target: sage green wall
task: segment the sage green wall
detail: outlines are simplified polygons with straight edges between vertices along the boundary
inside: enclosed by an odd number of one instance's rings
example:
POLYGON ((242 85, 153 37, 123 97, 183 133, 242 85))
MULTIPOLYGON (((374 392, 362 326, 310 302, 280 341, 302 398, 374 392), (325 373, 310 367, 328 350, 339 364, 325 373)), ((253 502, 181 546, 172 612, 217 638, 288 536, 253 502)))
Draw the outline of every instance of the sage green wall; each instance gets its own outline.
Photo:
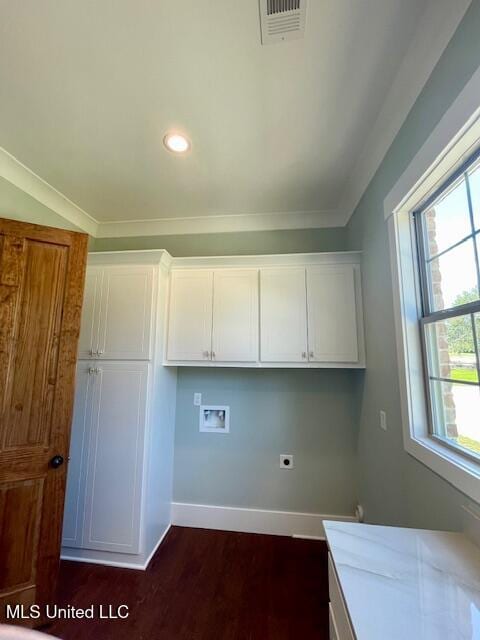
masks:
POLYGON ((395 342, 392 289, 387 226, 384 220, 383 207, 384 199, 427 138, 439 120, 480 64, 480 0, 474 0, 472 4, 363 197, 347 228, 349 248, 363 250, 363 286, 366 329, 367 369, 364 380, 359 380, 357 390, 360 400, 360 419, 358 449, 359 465, 359 495, 369 521, 424 527, 452 529, 461 529, 461 506, 469 501, 463 495, 404 451, 400 418, 399 388, 395 342), (388 415, 388 428, 386 432, 379 429, 378 411, 385 409, 388 415))
POLYGON ((334 228, 266 231, 205 234, 172 235, 145 237, 119 238, 98 238, 93 242, 93 251, 152 249, 165 249, 175 256, 195 256, 291 253, 343 250, 346 245, 346 228, 334 228))
POLYGON ((357 413, 353 402, 355 378, 351 370, 265 370, 219 369, 201 370, 190 368, 180 370, 178 379, 174 477, 174 500, 180 502, 247 507, 330 514, 353 514, 356 498, 356 436, 357 413), (202 392, 202 403, 228 405, 231 413, 229 434, 199 433, 199 409, 193 405, 193 392, 202 392), (279 468, 279 457, 281 453, 294 455, 294 469, 286 470, 279 468))
MULTIPOLYGON (((0 177, 0 217, 3 218, 69 230, 83 232, 82 230, 64 218, 36 200, 31 196, 8 181, 0 177)), ((89 240, 89 250, 93 251, 93 239, 90 235, 89 240)))
POLYGON ((0 217, 38 224, 48 226, 78 231, 79 229, 70 223, 64 218, 57 214, 11 183, 0 176, 0 217))

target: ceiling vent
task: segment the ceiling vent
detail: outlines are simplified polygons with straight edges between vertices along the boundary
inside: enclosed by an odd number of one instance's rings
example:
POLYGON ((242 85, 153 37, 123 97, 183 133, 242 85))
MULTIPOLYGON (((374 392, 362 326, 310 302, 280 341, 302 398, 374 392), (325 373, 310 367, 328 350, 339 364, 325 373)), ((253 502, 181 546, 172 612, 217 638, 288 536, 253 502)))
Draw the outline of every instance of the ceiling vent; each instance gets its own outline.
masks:
POLYGON ((261 32, 262 44, 271 44, 301 38, 303 37, 305 27, 306 5, 307 0, 259 0, 261 24, 261 32))

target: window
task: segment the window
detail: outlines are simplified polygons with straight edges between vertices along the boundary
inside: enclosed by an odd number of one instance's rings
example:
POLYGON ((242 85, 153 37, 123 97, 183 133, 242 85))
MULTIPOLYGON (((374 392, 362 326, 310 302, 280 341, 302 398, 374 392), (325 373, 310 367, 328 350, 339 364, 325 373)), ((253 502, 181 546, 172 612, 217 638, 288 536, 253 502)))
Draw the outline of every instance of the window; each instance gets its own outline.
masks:
POLYGON ((480 415, 478 353, 480 346, 479 260, 480 246, 480 68, 467 83, 385 197, 384 212, 388 230, 391 261, 397 359, 402 431, 405 451, 476 502, 480 503, 480 415))
POLYGON ((480 162, 478 153, 468 161, 414 213, 421 287, 421 314, 420 325, 430 436, 475 460, 480 461, 480 270, 479 266, 480 248, 480 162))

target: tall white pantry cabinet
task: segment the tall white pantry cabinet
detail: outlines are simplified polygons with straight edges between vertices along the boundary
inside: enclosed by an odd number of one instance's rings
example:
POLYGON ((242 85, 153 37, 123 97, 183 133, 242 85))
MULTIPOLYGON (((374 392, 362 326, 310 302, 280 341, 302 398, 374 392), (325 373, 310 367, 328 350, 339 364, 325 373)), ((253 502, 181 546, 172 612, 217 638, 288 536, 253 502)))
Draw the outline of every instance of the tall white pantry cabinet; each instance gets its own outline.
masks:
POLYGON ((87 269, 77 371, 75 407, 72 431, 63 532, 62 558, 144 569, 169 527, 172 494, 174 429, 176 393, 176 369, 162 367, 165 319, 170 256, 164 251, 90 253, 87 269))

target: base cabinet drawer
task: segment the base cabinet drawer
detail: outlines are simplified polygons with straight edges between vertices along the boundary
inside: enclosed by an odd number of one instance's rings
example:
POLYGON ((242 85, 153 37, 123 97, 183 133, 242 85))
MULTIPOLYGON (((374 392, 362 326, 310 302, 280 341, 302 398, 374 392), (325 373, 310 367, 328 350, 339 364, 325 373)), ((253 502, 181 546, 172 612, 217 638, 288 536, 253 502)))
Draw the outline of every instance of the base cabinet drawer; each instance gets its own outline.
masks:
POLYGON ((351 627, 349 618, 340 587, 332 559, 329 553, 328 560, 329 594, 330 600, 329 608, 330 620, 330 638, 336 640, 355 640, 355 636, 351 627))

